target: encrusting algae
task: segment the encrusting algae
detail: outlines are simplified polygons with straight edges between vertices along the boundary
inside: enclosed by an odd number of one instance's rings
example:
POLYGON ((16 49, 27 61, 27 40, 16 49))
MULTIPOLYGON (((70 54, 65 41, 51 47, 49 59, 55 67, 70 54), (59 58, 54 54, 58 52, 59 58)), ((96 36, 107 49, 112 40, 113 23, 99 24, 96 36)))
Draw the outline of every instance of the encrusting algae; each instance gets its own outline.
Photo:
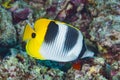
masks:
POLYGON ((0 0, 0 80, 29 80, 64 80, 119 80, 120 76, 120 39, 119 34, 120 36, 120 30, 119 26, 120 22, 120 4, 119 6, 120 1, 118 0, 105 0, 107 1, 101 0, 0 0), (22 41, 22 39, 25 27, 28 23, 34 31, 34 29, 35 21, 44 18, 57 21, 63 22, 67 24, 69 24, 75 27, 81 31, 83 35, 85 41, 88 47, 89 46, 94 52, 94 46, 95 48, 96 57, 92 58, 91 58, 79 59, 81 60, 75 62, 74 65, 70 62, 61 62, 46 60, 40 60, 30 57, 26 51, 25 48, 26 43, 22 41))

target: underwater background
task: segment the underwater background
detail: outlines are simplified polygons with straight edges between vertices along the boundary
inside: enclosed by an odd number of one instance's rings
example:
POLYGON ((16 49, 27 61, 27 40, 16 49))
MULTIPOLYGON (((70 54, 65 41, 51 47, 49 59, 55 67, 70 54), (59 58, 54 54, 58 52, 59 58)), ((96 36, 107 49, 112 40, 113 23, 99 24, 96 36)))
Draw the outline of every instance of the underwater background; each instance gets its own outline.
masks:
POLYGON ((120 0, 0 0, 0 80, 120 80, 120 0), (25 45, 26 43, 22 41, 22 37, 23 35, 24 29, 27 23, 34 25, 34 22, 40 18, 47 18, 65 22, 66 23, 70 24, 78 28, 83 34, 85 38, 87 45, 91 46, 97 49, 98 52, 96 52, 97 56, 95 59, 91 59, 81 60, 81 64, 79 66, 79 70, 73 69, 78 67, 78 65, 72 67, 72 64, 68 62, 69 63, 60 63, 53 61, 46 60, 46 61, 37 60, 33 58, 28 55, 25 49, 25 45))

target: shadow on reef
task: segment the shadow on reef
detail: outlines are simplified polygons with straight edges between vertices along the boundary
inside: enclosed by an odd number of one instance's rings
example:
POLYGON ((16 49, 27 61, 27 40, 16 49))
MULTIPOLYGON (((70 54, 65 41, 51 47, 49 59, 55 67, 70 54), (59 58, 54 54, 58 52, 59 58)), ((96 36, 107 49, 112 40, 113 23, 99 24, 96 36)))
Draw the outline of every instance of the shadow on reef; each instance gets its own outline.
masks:
POLYGON ((5 54, 10 50, 6 48, 1 48, 0 46, 0 57, 3 58, 7 55, 5 54))
POLYGON ((43 60, 37 60, 37 63, 41 64, 41 65, 49 67, 49 68, 53 68, 63 70, 61 71, 67 72, 72 66, 72 64, 70 62, 66 63, 62 63, 54 61, 47 60, 41 61, 43 60))
POLYGON ((0 45, 0 58, 2 58, 2 59, 6 57, 7 56, 16 54, 14 55, 16 55, 21 51, 25 51, 25 47, 26 43, 23 42, 19 44, 17 43, 14 45, 4 47, 0 45), (13 48, 14 51, 13 52, 11 51, 13 48))

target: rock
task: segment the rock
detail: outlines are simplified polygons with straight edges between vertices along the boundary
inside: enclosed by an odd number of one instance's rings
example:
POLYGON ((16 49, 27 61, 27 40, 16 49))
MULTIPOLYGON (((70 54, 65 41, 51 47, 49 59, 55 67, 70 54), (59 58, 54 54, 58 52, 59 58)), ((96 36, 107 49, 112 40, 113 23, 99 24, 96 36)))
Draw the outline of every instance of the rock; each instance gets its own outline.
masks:
MULTIPOLYGON (((16 36, 16 31, 11 21, 12 20, 11 13, 6 10, 5 9, 0 7, 1 14, 0 15, 0 49, 1 49, 4 48, 8 48, 14 46, 16 43, 16 38, 17 34, 16 36)), ((0 54, 2 51, 0 50, 0 54)))

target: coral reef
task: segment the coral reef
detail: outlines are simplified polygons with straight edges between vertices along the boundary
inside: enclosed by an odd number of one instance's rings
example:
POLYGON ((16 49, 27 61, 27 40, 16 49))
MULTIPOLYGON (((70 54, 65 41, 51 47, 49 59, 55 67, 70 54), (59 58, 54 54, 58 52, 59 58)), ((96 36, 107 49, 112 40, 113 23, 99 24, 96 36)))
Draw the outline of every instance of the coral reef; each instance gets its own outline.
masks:
MULTIPOLYGON (((0 47, 6 47, 14 45, 16 42, 16 31, 14 27, 13 26, 13 25, 11 21, 12 20, 11 13, 6 10, 2 8, 0 8, 1 13, 0 16, 0 47)), ((1 7, 1 6, 0 5, 0 7, 1 7)))
POLYGON ((53 79, 58 80, 56 79, 62 80, 64 73, 61 71, 57 69, 49 69, 48 67, 42 66, 38 64, 37 64, 35 60, 27 57, 26 59, 19 54, 13 57, 13 56, 6 57, 4 60, 0 60, 0 79, 3 80, 39 80, 37 79, 44 80, 51 80, 53 79), (14 64, 13 62, 14 60, 14 64))
POLYGON ((119 17, 120 17, 118 12, 117 12, 119 8, 120 8, 118 3, 120 2, 119 0, 115 0, 111 2, 107 1, 97 1, 91 0, 95 4, 94 6, 90 6, 89 9, 91 12, 92 16, 94 16, 93 13, 96 13, 95 11, 97 11, 97 12, 96 16, 97 17, 93 17, 93 19, 90 25, 90 35, 92 36, 91 40, 97 41, 100 45, 110 47, 114 45, 118 45, 117 44, 119 45, 120 41, 119 36, 120 32, 120 28, 119 27, 120 21, 119 17), (102 3, 104 2, 104 4, 102 3), (94 34, 95 33, 97 34, 94 34))
POLYGON ((120 4, 120 0, 67 0, 0 0, 0 80, 119 80, 120 78, 120 4), (82 64, 80 70, 75 70, 71 63, 60 63, 52 61, 47 61, 35 60, 35 59, 28 56, 25 50, 25 44, 26 43, 22 42, 22 38, 25 26, 28 22, 31 26, 33 26, 35 21, 40 18, 42 18, 43 17, 53 19, 65 22, 74 26, 80 29, 84 36, 86 41, 89 45, 94 47, 98 46, 98 53, 97 57, 93 58, 94 59, 81 60, 82 64))

